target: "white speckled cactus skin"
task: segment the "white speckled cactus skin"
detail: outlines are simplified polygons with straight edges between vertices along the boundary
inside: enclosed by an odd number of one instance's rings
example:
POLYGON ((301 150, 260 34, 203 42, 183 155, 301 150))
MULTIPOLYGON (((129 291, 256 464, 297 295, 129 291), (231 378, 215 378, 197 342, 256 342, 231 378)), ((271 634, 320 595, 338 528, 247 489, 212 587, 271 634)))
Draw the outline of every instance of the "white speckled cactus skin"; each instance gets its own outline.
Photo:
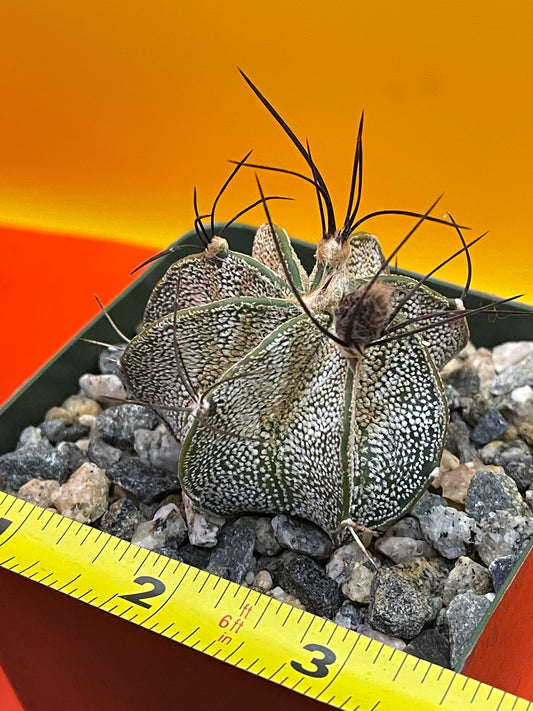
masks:
POLYGON ((288 284, 270 224, 258 228, 251 257, 230 251, 222 239, 215 249, 176 261, 153 291, 145 311, 144 330, 130 342, 120 363, 130 393, 158 410, 182 445, 179 475, 184 490, 197 505, 224 516, 246 512, 289 514, 311 520, 332 535, 346 518, 367 526, 381 525, 402 515, 423 493, 440 458, 447 427, 447 407, 438 371, 466 342, 468 333, 464 319, 442 324, 422 334, 408 334, 408 327, 396 330, 394 338, 363 348, 361 354, 349 355, 325 331, 335 333, 335 311, 342 298, 374 277, 388 289, 393 308, 410 289, 411 296, 400 309, 392 325, 421 315, 458 309, 456 304, 424 286, 413 289, 413 280, 380 272, 383 256, 376 238, 366 233, 351 235, 344 253, 328 263, 323 259, 308 277, 283 230, 274 228, 293 285, 288 284), (305 313, 292 292, 297 287, 313 318, 305 313))

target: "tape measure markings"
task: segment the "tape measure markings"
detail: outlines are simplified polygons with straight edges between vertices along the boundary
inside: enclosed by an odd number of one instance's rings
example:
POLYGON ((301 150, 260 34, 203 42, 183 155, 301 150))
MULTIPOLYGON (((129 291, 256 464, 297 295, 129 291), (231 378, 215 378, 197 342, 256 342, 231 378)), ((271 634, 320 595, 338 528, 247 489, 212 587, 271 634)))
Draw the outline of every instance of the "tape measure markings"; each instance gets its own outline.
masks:
POLYGON ((525 711, 532 704, 504 692, 496 694, 491 687, 393 649, 387 656, 383 645, 332 623, 295 608, 235 584, 90 528, 22 501, 5 494, 0 500, 0 543, 11 555, 2 562, 5 567, 137 624, 248 671, 259 669, 256 673, 314 698, 347 709, 412 709, 456 708, 467 701, 472 710, 525 711))

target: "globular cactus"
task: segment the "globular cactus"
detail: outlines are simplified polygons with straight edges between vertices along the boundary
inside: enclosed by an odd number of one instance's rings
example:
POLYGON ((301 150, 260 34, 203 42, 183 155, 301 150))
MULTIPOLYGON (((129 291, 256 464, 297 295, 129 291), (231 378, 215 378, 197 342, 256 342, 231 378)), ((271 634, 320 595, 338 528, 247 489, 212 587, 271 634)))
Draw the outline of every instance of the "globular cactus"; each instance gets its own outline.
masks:
MULTIPOLYGON (((268 220, 257 230, 251 256, 232 252, 223 237, 214 235, 212 210, 210 231, 206 229, 197 211, 196 227, 205 244, 204 252, 175 261, 153 291, 145 310, 143 330, 128 344, 120 364, 132 396, 157 408, 182 446, 179 475, 183 489, 198 506, 224 516, 247 512, 294 515, 310 520, 334 536, 346 518, 366 526, 378 526, 401 516, 421 496, 439 462, 447 430, 448 412, 439 370, 466 343, 469 334, 461 301, 447 299, 417 280, 389 273, 389 265, 398 248, 386 260, 375 236, 355 230, 365 218, 355 221, 360 196, 362 149, 361 126, 357 141, 349 206, 343 227, 337 229, 329 192, 310 154, 256 88, 247 80, 299 149, 309 165, 323 216, 323 235, 317 246, 315 267, 309 276, 304 270, 285 231, 272 224, 266 200, 261 194, 268 220)), ((417 225, 428 219, 443 222, 424 214, 396 211, 418 217, 417 225)), ((464 245, 454 256, 469 251, 454 221, 445 223, 457 229, 464 245)))

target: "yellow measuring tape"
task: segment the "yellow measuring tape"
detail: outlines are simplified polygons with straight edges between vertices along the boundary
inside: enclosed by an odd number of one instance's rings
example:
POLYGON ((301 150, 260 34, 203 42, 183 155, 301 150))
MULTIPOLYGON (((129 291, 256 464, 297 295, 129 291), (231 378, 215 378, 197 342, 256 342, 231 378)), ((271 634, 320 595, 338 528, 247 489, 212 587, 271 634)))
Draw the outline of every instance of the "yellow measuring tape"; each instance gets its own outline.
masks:
POLYGON ((411 656, 272 598, 104 533, 6 494, 0 494, 0 566, 216 658, 337 708, 355 711, 406 711, 471 709, 475 711, 524 711, 531 706, 529 702, 482 683, 411 656))

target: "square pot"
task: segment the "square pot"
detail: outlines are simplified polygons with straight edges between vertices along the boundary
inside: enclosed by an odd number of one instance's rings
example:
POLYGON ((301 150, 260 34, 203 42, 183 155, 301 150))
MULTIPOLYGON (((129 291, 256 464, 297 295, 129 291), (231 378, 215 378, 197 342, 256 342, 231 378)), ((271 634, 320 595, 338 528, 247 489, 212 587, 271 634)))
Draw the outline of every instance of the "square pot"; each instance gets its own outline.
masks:
MULTIPOLYGON (((271 709, 275 703, 298 704, 297 708, 323 708, 322 704, 306 696, 294 696, 294 692, 195 651, 6 570, 0 569, 0 623, 4 635, 0 659, 26 711, 48 708, 80 710, 106 709, 175 708, 179 703, 198 708, 221 707, 271 709)), ((513 615, 516 605, 530 605, 528 597, 533 589, 533 562, 528 550, 524 551, 490 608, 458 670, 509 692, 533 699, 531 630, 523 623, 517 630, 513 615)), ((79 338, 101 341, 116 340, 105 315, 98 316, 8 401, 0 412, 0 454, 13 450, 23 427, 41 422, 47 410, 78 390, 80 374, 97 371, 98 350, 79 338)), ((151 289, 175 259, 196 251, 186 246, 180 252, 158 260, 112 303, 107 312, 126 335, 133 336, 151 289)), ((532 331, 530 318, 501 318, 489 323, 485 314, 469 317, 471 337, 476 346, 491 347, 507 340, 531 340, 532 331)), ((225 233, 232 251, 250 253, 255 229, 244 225, 234 225, 225 233)), ((296 240, 293 245, 307 270, 314 262, 314 245, 296 240)), ((432 278, 427 284, 448 297, 460 297, 461 288, 432 278)), ((487 294, 471 291, 466 300, 466 308, 476 308, 493 300, 487 294)), ((505 307, 517 313, 533 313, 533 307, 512 303, 505 307)), ((195 234, 190 232, 180 240, 189 245, 195 234)))

